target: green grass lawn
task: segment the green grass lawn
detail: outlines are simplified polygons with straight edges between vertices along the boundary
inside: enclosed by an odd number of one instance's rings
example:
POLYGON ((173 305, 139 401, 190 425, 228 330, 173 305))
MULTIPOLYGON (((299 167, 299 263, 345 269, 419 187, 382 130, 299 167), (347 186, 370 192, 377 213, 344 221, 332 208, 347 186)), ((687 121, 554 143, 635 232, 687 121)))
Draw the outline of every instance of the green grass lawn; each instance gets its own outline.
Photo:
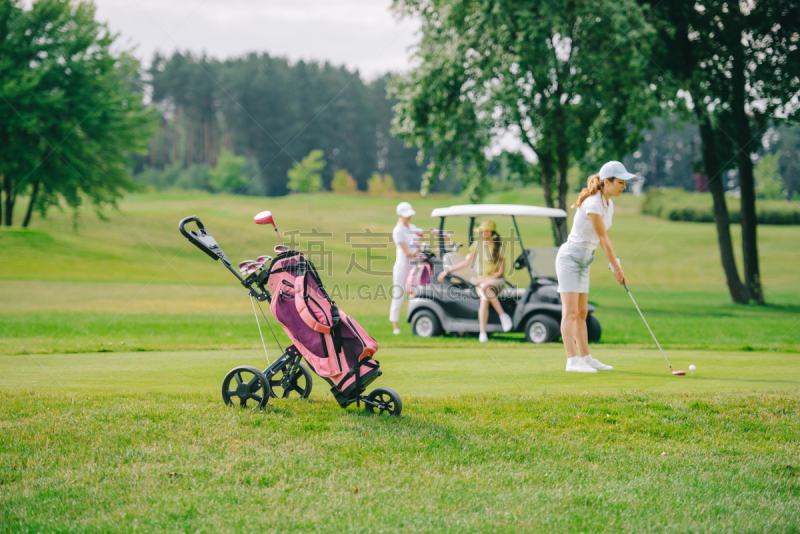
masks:
MULTIPOLYGON (((759 227, 759 246, 767 306, 734 306, 726 294, 713 225, 668 222, 640 214, 638 197, 620 197, 611 234, 631 288, 676 370, 697 365, 695 376, 673 377, 629 300, 599 259, 593 270, 590 298, 603 327, 602 343, 592 346, 593 354, 616 370, 591 376, 563 373, 563 347, 527 345, 520 334, 495 335, 483 346, 473 337, 446 336, 430 340, 391 334, 383 284, 388 285, 395 252, 381 233, 392 231, 397 198, 302 196, 271 199, 170 192, 129 196, 105 223, 85 214, 74 224, 71 214, 54 213, 47 221, 35 218, 30 230, 0 228, 0 404, 0 532, 166 531, 367 532, 540 532, 605 531, 800 532, 800 364, 800 278, 800 234, 796 227, 759 227), (403 415, 396 419, 369 417, 354 407, 341 411, 319 377, 309 400, 272 401, 261 413, 224 408, 218 394, 223 375, 236 365, 267 366, 247 296, 230 274, 187 242, 176 229, 179 218, 198 214, 234 262, 271 252, 275 234, 251 223, 254 213, 271 208, 282 231, 329 232, 330 273, 322 272, 328 286, 339 288, 338 303, 377 339, 383 375, 374 385, 395 388, 403 397, 403 415), (353 244, 374 244, 372 273, 347 272, 351 263, 367 264, 366 250, 353 244)), ((419 214, 413 222, 426 229, 435 226, 430 209, 465 202, 455 197, 407 195, 419 214)), ((551 245, 548 221, 520 221, 527 247, 551 245)), ((538 190, 494 194, 488 201, 542 204, 538 190)), ((466 220, 447 223, 465 243, 466 220)), ((265 328, 270 358, 280 352, 265 328)), ((301 251, 320 238, 299 237, 301 251)), ((525 283, 525 273, 514 273, 511 281, 525 283)))

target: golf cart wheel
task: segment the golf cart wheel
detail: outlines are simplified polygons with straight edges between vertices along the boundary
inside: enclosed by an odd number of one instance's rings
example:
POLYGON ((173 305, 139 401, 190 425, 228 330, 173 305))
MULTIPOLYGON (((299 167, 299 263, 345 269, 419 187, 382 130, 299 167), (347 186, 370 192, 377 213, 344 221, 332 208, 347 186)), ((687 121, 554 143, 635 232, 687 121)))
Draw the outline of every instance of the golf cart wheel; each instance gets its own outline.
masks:
POLYGON ((373 390, 366 399, 379 405, 378 408, 365 403, 365 408, 368 413, 377 413, 381 415, 385 413, 389 415, 398 416, 402 413, 402 403, 401 398, 397 392, 389 388, 380 388, 373 390))
POLYGON ((306 399, 310 395, 312 388, 312 376, 310 371, 305 365, 300 364, 294 376, 289 379, 285 376, 285 367, 281 368, 273 375, 269 377, 270 393, 273 398, 280 398, 284 399, 288 398, 293 394, 298 396, 302 399, 306 399))
POLYGON ((537 344, 545 343, 557 340, 560 330, 559 324, 555 319, 548 315, 538 314, 530 318, 527 322, 525 328, 525 332, 527 341, 537 344))
POLYGON ((588 341, 594 343, 599 341, 601 337, 602 331, 600 323, 598 319, 592 315, 588 315, 586 320, 588 337, 588 341))
POLYGON ((225 377, 222 384, 222 397, 225 404, 231 406, 237 406, 259 410, 266 406, 271 395, 270 387, 266 378, 261 371, 254 367, 246 366, 241 366, 231 370, 225 377))
POLYGON ((422 310, 415 314, 412 323, 412 332, 419 337, 428 338, 441 335, 442 331, 439 320, 435 313, 429 310, 422 310))

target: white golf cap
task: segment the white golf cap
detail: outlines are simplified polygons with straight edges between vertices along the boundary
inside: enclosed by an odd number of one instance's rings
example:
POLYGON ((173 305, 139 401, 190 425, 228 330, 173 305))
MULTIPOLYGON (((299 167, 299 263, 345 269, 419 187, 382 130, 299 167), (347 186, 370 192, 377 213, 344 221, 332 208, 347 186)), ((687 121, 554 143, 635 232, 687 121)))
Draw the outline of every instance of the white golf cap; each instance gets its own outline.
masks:
POLYGON ((617 178, 623 180, 635 179, 636 175, 629 173, 626 169, 623 164, 617 161, 609 161, 603 165, 599 172, 599 176, 601 180, 612 178, 617 178))
POLYGON ((397 205, 396 211, 397 215, 403 217, 410 217, 416 214, 412 207, 410 203, 406 202, 402 202, 397 205))

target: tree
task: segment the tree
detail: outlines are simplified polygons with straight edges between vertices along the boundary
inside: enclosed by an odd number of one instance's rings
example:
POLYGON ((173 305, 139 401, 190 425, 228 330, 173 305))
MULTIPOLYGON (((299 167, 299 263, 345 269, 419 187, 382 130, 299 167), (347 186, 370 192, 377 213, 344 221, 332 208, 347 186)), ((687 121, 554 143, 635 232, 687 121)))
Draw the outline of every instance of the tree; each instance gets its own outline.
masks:
POLYGON ((220 156, 216 167, 210 170, 211 177, 209 184, 215 191, 237 192, 241 190, 247 185, 248 181, 244 174, 244 170, 246 166, 246 159, 241 156, 237 156, 231 151, 223 149, 220 156))
POLYGON ((759 140, 770 118, 790 117, 798 111, 790 104, 800 91, 800 53, 797 43, 800 38, 800 4, 792 0, 756 0, 736 3, 719 0, 678 0, 655 3, 652 8, 657 22, 660 46, 655 54, 655 62, 666 76, 665 91, 681 89, 687 92, 700 128, 704 168, 712 194, 722 262, 732 299, 739 304, 751 299, 763 303, 758 263, 754 181, 752 156, 758 148, 759 140), (733 255, 722 173, 734 164, 738 167, 741 192, 741 220, 745 283, 740 280, 733 255))
POLYGON ((319 172, 325 167, 325 163, 322 159, 324 152, 318 149, 312 151, 299 162, 295 162, 293 166, 288 172, 289 181, 288 188, 295 193, 314 193, 320 191, 322 186, 321 176, 319 172))
POLYGON ((333 179, 331 183, 331 189, 338 194, 353 194, 357 192, 358 186, 350 173, 343 169, 340 169, 334 173, 333 179))
MULTIPOLYGON (((413 0, 394 0, 398 12, 418 16, 422 21, 422 39, 415 54, 418 66, 393 85, 399 98, 394 125, 397 134, 420 148, 420 158, 432 160, 422 184, 425 191, 433 179, 456 167, 471 191, 475 202, 486 190, 486 150, 499 132, 511 132, 538 155, 546 205, 566 209, 567 179, 570 162, 584 156, 591 136, 596 160, 612 156, 620 158, 638 141, 638 130, 643 123, 642 106, 634 105, 645 92, 642 75, 646 58, 639 48, 646 45, 650 30, 635 2, 574 0, 557 1, 435 0, 428 2, 413 0)), ((553 219, 555 241, 560 244, 567 238, 565 219, 553 219)))
POLYGON ((27 10, 25 2, 18 0, 0 0, 0 125, 0 176, 2 187, 0 210, 8 227, 12 224, 14 209, 18 195, 28 193, 30 202, 22 225, 28 226, 34 207, 44 215, 49 207, 58 205, 62 199, 75 210, 87 199, 98 211, 105 204, 114 205, 124 192, 135 187, 129 175, 130 153, 144 153, 152 130, 154 115, 142 105, 138 82, 138 64, 130 54, 111 52, 116 38, 106 26, 94 20, 95 8, 90 2, 59 0, 37 0, 27 10))

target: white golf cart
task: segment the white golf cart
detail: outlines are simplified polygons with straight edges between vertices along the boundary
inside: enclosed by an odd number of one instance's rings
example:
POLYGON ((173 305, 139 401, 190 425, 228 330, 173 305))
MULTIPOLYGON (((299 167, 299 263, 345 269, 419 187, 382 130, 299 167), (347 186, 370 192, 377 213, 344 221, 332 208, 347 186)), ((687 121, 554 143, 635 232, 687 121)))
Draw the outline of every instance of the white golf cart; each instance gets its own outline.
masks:
MULTIPOLYGON (((557 287, 555 268, 557 247, 525 249, 516 219, 520 216, 562 218, 567 215, 564 210, 535 206, 504 204, 478 204, 474 205, 460 205, 434 209, 431 216, 440 218, 439 230, 435 233, 438 240, 438 254, 428 253, 424 261, 430 262, 432 275, 430 284, 416 288, 408 306, 407 320, 411 323, 413 334, 423 337, 433 337, 448 332, 479 333, 478 310, 480 300, 475 287, 468 281, 477 274, 473 269, 463 269, 451 274, 441 284, 436 278, 445 266, 453 266, 463 261, 466 256, 456 251, 459 245, 448 247, 444 237, 449 235, 444 228, 446 218, 456 216, 467 217, 469 222, 467 234, 472 245, 476 217, 497 216, 511 216, 521 252, 514 262, 515 269, 527 269, 529 282, 526 287, 514 287, 509 281, 498 297, 504 310, 513 320, 513 332, 524 332, 528 341, 536 344, 557 341, 560 336, 561 302, 557 287)), ((601 325, 593 313, 595 308, 590 305, 587 320, 589 342, 598 342, 601 336, 601 325)), ((502 332, 500 320, 494 309, 490 305, 487 333, 502 332)))

